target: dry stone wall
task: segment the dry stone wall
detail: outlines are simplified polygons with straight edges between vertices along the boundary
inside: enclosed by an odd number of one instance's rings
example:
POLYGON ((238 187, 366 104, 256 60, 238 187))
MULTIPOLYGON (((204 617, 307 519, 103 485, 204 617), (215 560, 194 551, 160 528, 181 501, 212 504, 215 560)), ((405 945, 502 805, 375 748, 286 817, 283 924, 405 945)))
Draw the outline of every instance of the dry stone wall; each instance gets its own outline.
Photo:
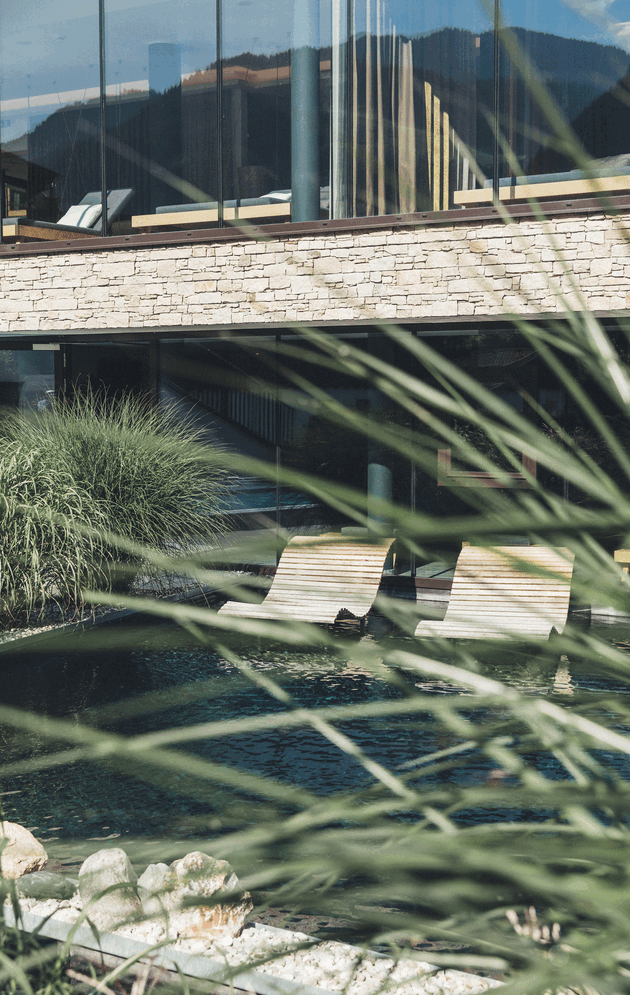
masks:
POLYGON ((267 242, 243 241, 160 247, 133 246, 120 250, 0 258, 0 332, 62 331, 80 329, 245 324, 303 321, 403 320, 460 317, 480 319, 509 312, 530 315, 561 311, 563 306, 613 312, 630 308, 630 214, 614 217, 603 215, 568 215, 544 222, 522 218, 507 225, 494 221, 415 229, 378 230, 280 239, 267 242))

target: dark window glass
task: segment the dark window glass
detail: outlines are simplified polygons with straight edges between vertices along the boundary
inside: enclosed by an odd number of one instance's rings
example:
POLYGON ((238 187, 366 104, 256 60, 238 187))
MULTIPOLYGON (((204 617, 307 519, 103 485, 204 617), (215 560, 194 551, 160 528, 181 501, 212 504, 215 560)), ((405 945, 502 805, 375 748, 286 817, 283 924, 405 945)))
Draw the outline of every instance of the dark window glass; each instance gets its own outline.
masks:
POLYGON ((7 407, 18 408, 22 411, 41 411, 50 409, 54 401, 55 386, 54 365, 55 352, 49 349, 41 350, 10 350, 2 349, 0 353, 0 408, 7 407))
POLYGON ((148 398, 151 390, 151 365, 148 345, 138 344, 108 343, 74 344, 66 347, 66 372, 67 382, 70 392, 81 393, 88 391, 106 393, 110 398, 134 393, 148 398))
MULTIPOLYGON (((2 162, 5 185, 3 216, 9 219, 5 239, 19 219, 29 219, 50 224, 60 221, 70 226, 92 227, 99 224, 100 211, 99 102, 99 54, 97 0, 41 0, 37 5, 20 0, 3 0, 0 9, 0 90, 2 94, 1 121, 2 162), (91 192, 99 195, 81 209, 75 209, 91 192)), ((54 230, 44 228, 40 237, 54 237, 54 230)))
POLYGON ((270 222, 290 219, 304 221, 328 215, 329 124, 330 48, 321 40, 330 37, 329 3, 312 0, 223 0, 223 71, 224 151, 223 168, 226 221, 240 218, 270 222))
POLYGON ((216 210, 217 182, 216 29, 215 4, 206 0, 164 0, 157 2, 106 0, 107 132, 107 173, 109 188, 134 190, 134 197, 129 206, 131 214, 148 214, 202 202, 216 210))
MULTIPOLYGON (((456 0, 417 3, 410 0, 354 0, 351 11, 339 0, 343 9, 338 16, 338 35, 342 41, 349 36, 343 32, 344 20, 349 21, 350 39, 336 82, 334 72, 336 64, 333 54, 332 141, 336 140, 336 123, 346 139, 341 150, 333 150, 333 203, 336 213, 361 216, 449 208, 458 204, 457 191, 472 189, 491 173, 491 133, 486 120, 492 97, 492 24, 481 7, 456 0)), ((333 4, 333 35, 337 23, 333 4)))

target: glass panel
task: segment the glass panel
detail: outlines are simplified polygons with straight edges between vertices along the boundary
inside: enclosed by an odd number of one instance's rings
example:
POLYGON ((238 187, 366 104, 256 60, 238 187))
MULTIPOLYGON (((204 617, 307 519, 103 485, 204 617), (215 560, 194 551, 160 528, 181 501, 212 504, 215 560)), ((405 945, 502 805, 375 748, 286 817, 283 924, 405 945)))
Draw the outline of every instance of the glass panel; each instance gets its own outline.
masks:
POLYGON ((330 82, 330 0, 223 0, 224 94, 224 184, 227 220, 232 220, 234 208, 243 207, 243 217, 265 221, 304 221, 328 215, 328 110, 330 82))
MULTIPOLYGON (((98 226, 100 221, 99 106, 99 48, 97 0, 3 0, 0 9, 0 40, 1 142, 5 189, 3 217, 13 219, 4 234, 9 238, 19 218, 26 228, 26 218, 50 224, 61 220, 70 225, 98 226), (97 195, 87 211, 75 211, 64 217, 73 205, 79 205, 91 192, 97 195)), ((54 230, 44 227, 31 237, 54 237, 54 230)))
POLYGON ((134 195, 126 210, 133 214, 168 213, 186 204, 217 202, 216 18, 214 3, 203 0, 106 0, 107 152, 108 186, 115 189, 133 189, 134 195))
MULTIPOLYGON (((629 113, 627 82, 630 63, 628 44, 629 0, 615 0, 611 3, 585 4, 572 0, 504 0, 503 13, 505 23, 513 28, 514 36, 524 54, 533 64, 589 157, 598 160, 603 173, 622 175, 630 173, 630 143, 627 124, 629 113)), ((519 169, 511 168, 504 158, 500 171, 505 185, 517 173, 558 184, 557 193, 562 194, 561 184, 580 178, 580 174, 564 175, 576 168, 575 156, 560 147, 552 135, 543 110, 532 97, 518 68, 504 55, 501 60, 501 127, 516 157, 519 169)))
POLYGON ((53 403, 55 386, 54 367, 54 351, 0 350, 0 407, 8 407, 17 408, 22 411, 42 411, 50 408, 53 403))
POLYGON ((152 388, 149 346, 145 344, 101 343, 85 344, 73 343, 66 347, 66 377, 71 393, 81 393, 85 391, 104 392, 111 398, 133 393, 148 397, 152 388))
POLYGON ((339 63, 338 79, 333 75, 332 127, 333 139, 333 206, 338 215, 357 216, 444 209, 458 205, 455 192, 475 187, 478 178, 491 174, 492 139, 485 119, 492 102, 493 41, 490 20, 481 5, 452 0, 419 3, 408 0, 333 0, 333 31, 342 49, 348 33, 343 30, 344 21, 349 24, 350 45, 338 57, 333 50, 333 71, 339 63), (335 143, 345 127, 345 153, 335 154, 335 143))

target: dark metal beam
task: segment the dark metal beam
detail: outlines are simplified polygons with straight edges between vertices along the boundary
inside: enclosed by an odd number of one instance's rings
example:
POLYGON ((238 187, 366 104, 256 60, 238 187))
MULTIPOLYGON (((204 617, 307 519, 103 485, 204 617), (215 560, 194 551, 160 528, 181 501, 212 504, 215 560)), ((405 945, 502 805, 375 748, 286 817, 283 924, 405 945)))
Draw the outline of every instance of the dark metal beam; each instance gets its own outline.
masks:
POLYGON ((107 215, 107 186, 106 163, 106 45, 105 22, 105 0, 99 0, 98 4, 99 20, 99 83, 100 87, 99 100, 100 119, 99 123, 100 143, 101 203, 102 207, 101 218, 101 235, 104 239, 107 235, 108 220, 107 215))

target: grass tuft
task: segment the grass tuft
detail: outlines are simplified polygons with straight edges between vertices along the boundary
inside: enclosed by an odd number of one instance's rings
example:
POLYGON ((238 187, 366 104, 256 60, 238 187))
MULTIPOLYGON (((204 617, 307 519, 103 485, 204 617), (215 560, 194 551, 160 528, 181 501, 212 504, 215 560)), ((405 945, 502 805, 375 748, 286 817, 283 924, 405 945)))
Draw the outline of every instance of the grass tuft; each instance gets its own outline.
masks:
POLYGON ((208 443, 199 429, 177 417, 174 408, 156 408, 146 398, 90 393, 68 402, 58 402, 51 411, 29 416, 7 416, 3 422, 0 444, 0 512, 3 530, 0 552, 0 613, 6 620, 55 600, 60 605, 81 603, 83 588, 97 586, 109 589, 127 583, 145 563, 143 556, 133 551, 136 545, 177 555, 202 545, 212 545, 225 528, 220 513, 227 490, 227 477, 221 461, 221 449, 208 443))

